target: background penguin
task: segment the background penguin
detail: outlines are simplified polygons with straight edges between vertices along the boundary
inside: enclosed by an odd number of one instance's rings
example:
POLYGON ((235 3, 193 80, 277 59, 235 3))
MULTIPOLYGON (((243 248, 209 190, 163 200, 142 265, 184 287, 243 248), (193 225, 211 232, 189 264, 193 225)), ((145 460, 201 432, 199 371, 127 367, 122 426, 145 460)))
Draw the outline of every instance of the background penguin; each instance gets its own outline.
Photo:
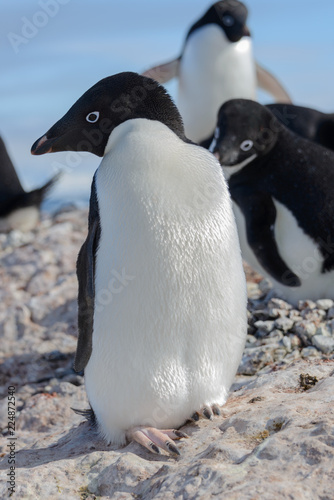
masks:
POLYGON ((6 232, 12 230, 30 231, 35 227, 39 220, 40 210, 40 206, 46 195, 58 178, 58 176, 56 176, 41 187, 29 192, 25 192, 20 182, 2 139, 0 138, 0 172, 1 176, 0 185, 0 232, 6 232))
POLYGON ((150 69, 143 74, 163 83, 174 77, 178 77, 178 106, 184 122, 186 135, 192 140, 201 144, 206 147, 210 144, 210 140, 215 128, 217 113, 222 103, 230 99, 239 97, 255 99, 257 85, 269 92, 280 102, 291 102, 289 96, 278 81, 270 73, 254 62, 250 33, 246 24, 248 12, 244 4, 236 0, 224 0, 214 3, 203 16, 192 26, 188 32, 181 55, 177 59, 150 69))
POLYGON ((281 295, 295 304, 299 299, 318 299, 322 297, 334 298, 334 158, 333 152, 295 134, 282 125, 267 108, 253 101, 237 99, 225 103, 220 109, 215 137, 211 149, 219 159, 228 180, 237 222, 241 247, 244 259, 259 272, 269 277, 281 295))
POLYGON ((317 110, 285 103, 276 103, 267 105, 268 109, 275 115, 278 120, 291 130, 305 138, 312 140, 330 149, 334 150, 334 113, 329 114, 321 112, 317 110))
POLYGON ((128 439, 137 441, 153 452, 159 453, 159 448, 175 454, 179 452, 171 441, 184 435, 172 429, 179 427, 198 410, 209 419, 225 401, 241 357, 246 335, 246 291, 236 227, 226 183, 218 161, 209 152, 185 139, 181 116, 164 88, 154 81, 134 73, 121 73, 102 80, 88 90, 54 126, 32 146, 32 154, 69 150, 86 150, 104 158, 94 176, 91 193, 88 236, 79 254, 77 266, 79 285, 79 337, 75 363, 76 371, 84 369, 87 394, 100 432, 110 443, 123 444, 128 439))

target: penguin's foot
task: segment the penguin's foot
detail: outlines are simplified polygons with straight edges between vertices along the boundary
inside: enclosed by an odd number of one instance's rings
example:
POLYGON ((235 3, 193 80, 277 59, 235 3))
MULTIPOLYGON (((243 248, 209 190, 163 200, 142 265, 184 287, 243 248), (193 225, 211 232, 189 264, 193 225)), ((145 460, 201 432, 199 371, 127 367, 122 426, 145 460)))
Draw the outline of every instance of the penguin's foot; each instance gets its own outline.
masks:
POLYGON ((211 406, 206 406, 202 408, 199 412, 195 412, 192 416, 190 420, 197 422, 201 416, 206 418, 210 420, 212 420, 214 415, 220 416, 219 415, 221 414, 220 409, 218 405, 215 404, 210 407, 211 406))
POLYGON ((170 429, 166 430, 162 430, 151 427, 146 427, 135 427, 127 432, 127 439, 136 441, 150 451, 156 454, 160 454, 162 449, 173 456, 180 455, 180 452, 171 440, 178 440, 182 438, 188 438, 189 436, 181 431, 170 429))

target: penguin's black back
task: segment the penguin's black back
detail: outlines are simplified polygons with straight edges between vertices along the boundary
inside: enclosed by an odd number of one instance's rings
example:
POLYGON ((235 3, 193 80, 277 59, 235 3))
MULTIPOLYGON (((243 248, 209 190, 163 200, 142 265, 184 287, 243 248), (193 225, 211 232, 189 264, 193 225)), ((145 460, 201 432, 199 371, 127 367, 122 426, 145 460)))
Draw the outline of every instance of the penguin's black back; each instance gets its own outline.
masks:
POLYGON ((324 269, 328 270, 334 268, 334 250, 328 251, 334 243, 334 158, 333 152, 310 141, 304 139, 280 126, 276 144, 268 154, 258 158, 238 172, 231 176, 229 183, 232 198, 246 196, 250 193, 260 193, 265 192, 282 204, 293 214, 298 224, 319 246, 320 250, 325 258, 324 269))
POLYGON ((16 172, 13 164, 9 156, 5 144, 0 136, 0 201, 4 202, 16 196, 25 193, 22 187, 16 172))
POLYGON ((288 104, 275 103, 267 106, 277 119, 292 131, 302 136, 334 151, 334 113, 328 114, 310 108, 288 104))

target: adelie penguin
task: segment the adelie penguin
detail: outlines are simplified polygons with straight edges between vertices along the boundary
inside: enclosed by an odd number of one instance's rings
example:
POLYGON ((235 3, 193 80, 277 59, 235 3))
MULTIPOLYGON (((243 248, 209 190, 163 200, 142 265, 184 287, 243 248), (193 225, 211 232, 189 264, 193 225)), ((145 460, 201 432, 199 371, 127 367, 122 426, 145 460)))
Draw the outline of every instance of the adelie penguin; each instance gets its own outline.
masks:
POLYGON ((302 136, 334 151, 334 113, 326 113, 310 108, 284 103, 275 103, 267 105, 267 106, 277 119, 292 131, 302 136))
POLYGON ((0 228, 0 232, 7 232, 12 230, 29 231, 35 228, 40 218, 40 206, 45 197, 58 178, 58 176, 56 176, 41 187, 27 193, 23 188, 18 177, 13 164, 9 156, 2 138, 0 136, 0 228))
POLYGON ((246 24, 248 13, 246 6, 237 0, 223 0, 213 4, 201 18, 191 26, 186 36, 181 55, 176 59, 164 64, 149 69, 143 74, 163 83, 174 77, 178 77, 178 106, 184 122, 186 135, 190 139, 207 147, 215 128, 217 114, 221 105, 226 101, 233 98, 243 98, 256 99, 256 90, 258 85, 274 96, 275 100, 282 102, 291 102, 289 96, 277 79, 256 63, 253 56, 251 35, 246 24))
POLYGON ((210 418, 225 401, 242 355, 246 332, 246 301, 245 282, 236 228, 229 194, 219 162, 209 152, 186 139, 181 118, 177 109, 163 87, 149 78, 126 72, 103 79, 87 91, 57 123, 32 146, 32 154, 39 154, 67 150, 87 150, 103 158, 94 176, 90 204, 88 236, 80 251, 77 264, 79 287, 79 336, 74 369, 84 371, 87 394, 98 429, 107 441, 119 445, 133 439, 157 454, 162 449, 173 454, 180 453, 172 441, 185 435, 178 429, 190 418, 198 419, 198 413, 210 418))
POLYGON ((283 126, 267 108, 253 101, 237 99, 225 103, 220 110, 214 139, 210 149, 219 159, 229 184, 230 192, 233 200, 243 257, 250 265, 270 279, 281 296, 295 304, 301 299, 334 298, 334 152, 297 135, 283 126))

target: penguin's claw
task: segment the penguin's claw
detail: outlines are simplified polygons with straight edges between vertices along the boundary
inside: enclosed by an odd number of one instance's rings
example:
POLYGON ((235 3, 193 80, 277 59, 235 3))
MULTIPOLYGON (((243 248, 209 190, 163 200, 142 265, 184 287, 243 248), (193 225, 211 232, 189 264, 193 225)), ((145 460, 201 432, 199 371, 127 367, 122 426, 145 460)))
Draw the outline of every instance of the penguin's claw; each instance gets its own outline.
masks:
POLYGON ((151 427, 136 427, 127 432, 127 439, 136 441, 150 451, 156 454, 160 454, 162 449, 173 456, 179 456, 180 452, 171 440, 176 440, 189 437, 183 432, 171 429, 165 430, 161 430, 151 427))
POLYGON ((214 415, 218 416, 221 414, 219 406, 216 404, 214 404, 210 406, 204 406, 199 412, 195 412, 192 416, 190 420, 197 422, 201 416, 211 420, 213 419, 214 415))
POLYGON ((201 413, 204 417, 210 420, 214 419, 213 418, 213 413, 211 408, 209 407, 204 407, 203 409, 202 407, 201 413))
POLYGON ((221 412, 219 406, 216 404, 215 404, 211 406, 212 410, 212 411, 214 415, 219 416, 221 415, 221 412))
POLYGON ((199 420, 200 416, 201 415, 197 412, 195 412, 192 416, 190 420, 192 420, 196 422, 199 420))

